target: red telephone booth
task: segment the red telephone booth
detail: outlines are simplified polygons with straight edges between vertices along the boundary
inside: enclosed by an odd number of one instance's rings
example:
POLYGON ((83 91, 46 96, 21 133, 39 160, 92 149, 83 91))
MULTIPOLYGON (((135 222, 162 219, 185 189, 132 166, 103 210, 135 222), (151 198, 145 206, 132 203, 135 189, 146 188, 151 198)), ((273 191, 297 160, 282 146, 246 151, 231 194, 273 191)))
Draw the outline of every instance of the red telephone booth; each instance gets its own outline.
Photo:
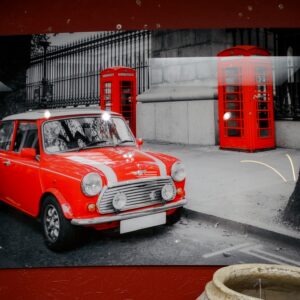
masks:
POLYGON ((135 136, 136 132, 136 72, 134 69, 123 67, 114 67, 103 70, 100 74, 100 105, 102 110, 113 111, 122 114, 128 123, 135 136))
POLYGON ((218 95, 220 146, 221 149, 235 149, 253 152, 257 150, 270 149, 275 148, 274 116, 273 99, 272 72, 272 64, 269 51, 253 46, 237 46, 232 48, 224 50, 218 54, 218 95))

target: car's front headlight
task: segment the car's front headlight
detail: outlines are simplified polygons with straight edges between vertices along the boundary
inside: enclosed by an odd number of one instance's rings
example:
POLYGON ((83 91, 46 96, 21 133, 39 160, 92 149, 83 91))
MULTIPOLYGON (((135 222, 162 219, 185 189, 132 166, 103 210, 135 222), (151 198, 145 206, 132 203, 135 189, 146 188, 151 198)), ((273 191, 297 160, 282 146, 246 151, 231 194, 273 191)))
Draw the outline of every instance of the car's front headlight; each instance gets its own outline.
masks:
POLYGON ((176 190, 173 184, 165 184, 162 189, 161 192, 162 198, 166 201, 170 201, 174 199, 176 194, 176 190))
POLYGON ((174 163, 171 169, 171 175, 174 181, 178 182, 183 181, 186 177, 185 167, 184 166, 182 162, 177 162, 175 163, 174 163))
POLYGON ((102 180, 99 174, 95 173, 90 173, 86 175, 85 175, 83 179, 82 178, 81 187, 82 191, 85 195, 90 197, 95 196, 100 193, 100 192, 102 188, 102 180))

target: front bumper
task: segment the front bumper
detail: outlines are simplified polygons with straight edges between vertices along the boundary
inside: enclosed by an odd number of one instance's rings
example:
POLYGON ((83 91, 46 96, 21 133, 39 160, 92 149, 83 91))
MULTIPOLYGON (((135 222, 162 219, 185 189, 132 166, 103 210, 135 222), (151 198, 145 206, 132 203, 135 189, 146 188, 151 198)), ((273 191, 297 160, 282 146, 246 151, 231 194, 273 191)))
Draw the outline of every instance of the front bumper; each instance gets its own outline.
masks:
POLYGON ((184 206, 187 202, 186 198, 173 203, 169 203, 161 206, 149 208, 147 208, 133 212, 121 213, 117 215, 92 218, 82 219, 72 219, 71 222, 74 225, 82 226, 89 225, 96 225, 115 221, 119 221, 129 219, 145 216, 150 215, 156 213, 163 212, 171 209, 178 208, 184 206))

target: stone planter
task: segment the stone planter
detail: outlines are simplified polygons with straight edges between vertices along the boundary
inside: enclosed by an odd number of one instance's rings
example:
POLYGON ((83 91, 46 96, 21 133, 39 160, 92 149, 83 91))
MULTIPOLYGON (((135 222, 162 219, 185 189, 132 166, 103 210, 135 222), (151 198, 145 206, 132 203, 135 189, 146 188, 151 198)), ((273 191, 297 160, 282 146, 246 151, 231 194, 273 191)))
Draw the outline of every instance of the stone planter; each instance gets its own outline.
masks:
POLYGON ((252 300, 256 299, 275 300, 293 300, 300 299, 300 268, 284 265, 252 264, 244 264, 240 265, 234 265, 222 268, 215 272, 212 281, 207 284, 203 293, 197 300, 252 300))

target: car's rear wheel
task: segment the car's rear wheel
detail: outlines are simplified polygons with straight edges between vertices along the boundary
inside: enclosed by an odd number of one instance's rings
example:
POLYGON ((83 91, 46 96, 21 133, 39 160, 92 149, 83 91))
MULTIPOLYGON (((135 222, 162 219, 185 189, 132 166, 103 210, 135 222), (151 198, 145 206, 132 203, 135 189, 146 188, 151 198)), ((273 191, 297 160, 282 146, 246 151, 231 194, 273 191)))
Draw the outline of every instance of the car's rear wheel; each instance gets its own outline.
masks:
POLYGON ((52 250, 57 251, 61 251, 69 249, 73 246, 78 242, 78 229, 71 224, 69 220, 64 217, 62 210, 59 204, 53 196, 47 196, 43 203, 42 208, 42 221, 46 245, 52 250))

